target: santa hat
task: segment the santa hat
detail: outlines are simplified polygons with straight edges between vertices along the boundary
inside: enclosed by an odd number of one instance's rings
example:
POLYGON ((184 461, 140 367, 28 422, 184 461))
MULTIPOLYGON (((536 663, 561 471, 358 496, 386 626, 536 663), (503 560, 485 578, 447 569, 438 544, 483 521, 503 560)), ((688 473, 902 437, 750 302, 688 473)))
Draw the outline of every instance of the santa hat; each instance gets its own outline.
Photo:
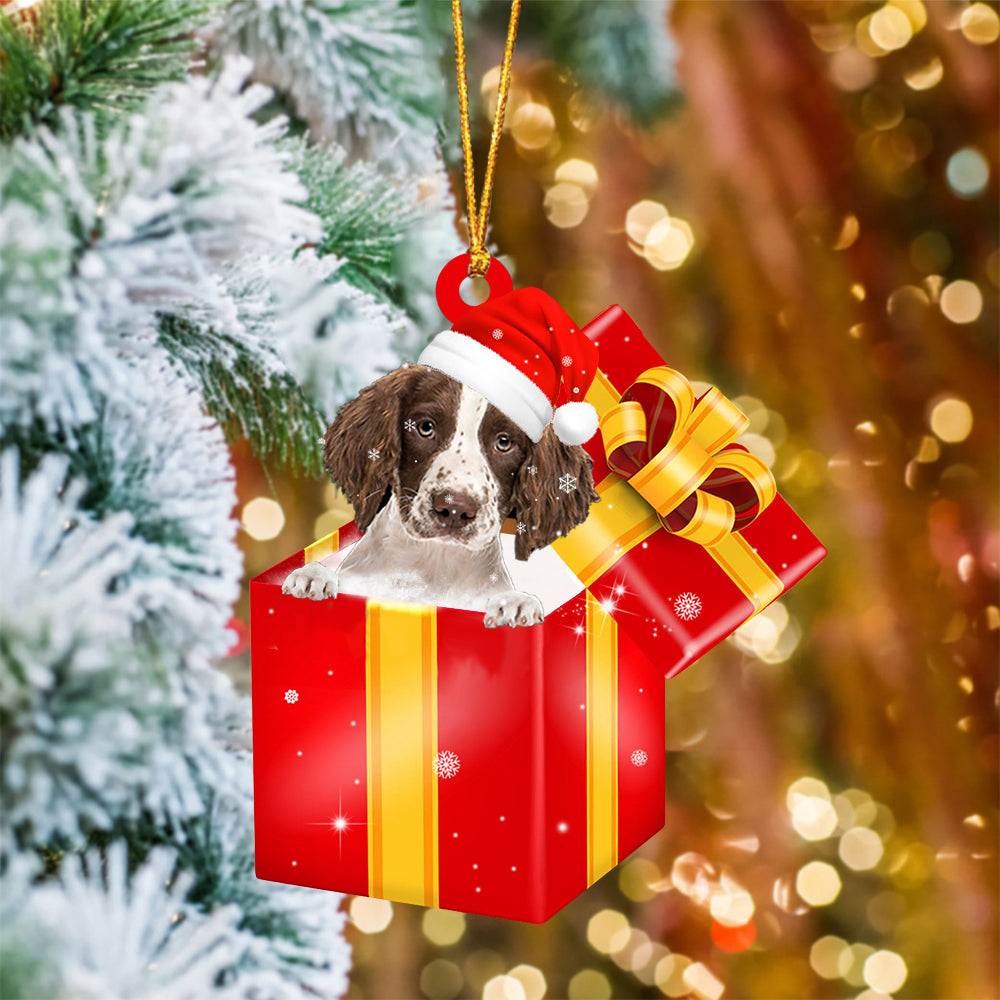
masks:
POLYGON ((565 444, 583 444, 598 430, 598 413, 584 398, 597 373, 598 349, 549 295, 537 288, 524 288, 490 300, 465 312, 450 330, 437 334, 421 353, 417 362, 444 372, 485 397, 537 443, 550 421, 557 436, 565 444))

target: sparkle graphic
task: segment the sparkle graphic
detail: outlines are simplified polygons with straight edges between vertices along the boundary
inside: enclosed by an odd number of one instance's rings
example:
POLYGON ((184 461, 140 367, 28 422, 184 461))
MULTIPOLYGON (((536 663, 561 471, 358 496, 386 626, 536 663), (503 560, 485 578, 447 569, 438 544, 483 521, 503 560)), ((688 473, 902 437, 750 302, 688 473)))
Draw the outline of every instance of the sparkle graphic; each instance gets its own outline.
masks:
POLYGON ((559 478, 559 490, 568 494, 570 492, 577 488, 577 478, 567 473, 559 478))
POLYGON ((289 689, 284 694, 284 700, 289 704, 293 704, 297 702, 299 698, 299 695, 297 691, 293 689, 289 689))
POLYGON ((648 761, 648 756, 644 750, 640 749, 637 749, 632 752, 630 759, 632 764, 637 767, 643 767, 648 761))
POLYGON ((526 524, 519 521, 517 524, 517 535, 523 535, 527 529, 526 524))
POLYGON ((561 358, 561 363, 563 367, 570 367, 573 363, 573 359, 570 355, 566 355, 561 358))
POLYGON ((439 778, 448 779, 454 777, 460 771, 460 758, 452 751, 444 750, 438 752, 433 759, 432 766, 435 773, 439 778))
POLYGON ((531 465, 527 467, 528 473, 533 476, 537 474, 537 466, 531 465))
POLYGON ((675 599, 673 606, 674 611, 678 618, 685 621, 689 621, 693 620, 699 616, 702 610, 702 603, 700 597, 696 594, 692 592, 684 592, 675 599))
POLYGON ((447 494, 445 497, 445 502, 450 505, 454 503, 454 496, 451 494, 447 494))
POLYGON ((416 430, 416 425, 415 421, 411 417, 404 422, 404 429, 408 432, 412 432, 416 430))
POLYGON ((376 448, 371 448, 368 452, 368 456, 370 460, 375 460, 379 459, 380 455, 380 450, 376 448))
POLYGON ((344 814, 342 806, 342 793, 338 792, 338 807, 337 814, 324 821, 310 823, 307 825, 318 825, 326 827, 337 834, 339 843, 339 853, 342 857, 343 837, 345 833, 349 833, 352 826, 365 826, 368 824, 352 822, 349 816, 344 814))
POLYGON ((502 339, 503 335, 503 329, 497 328, 492 331, 492 335, 493 339, 498 340, 502 339))

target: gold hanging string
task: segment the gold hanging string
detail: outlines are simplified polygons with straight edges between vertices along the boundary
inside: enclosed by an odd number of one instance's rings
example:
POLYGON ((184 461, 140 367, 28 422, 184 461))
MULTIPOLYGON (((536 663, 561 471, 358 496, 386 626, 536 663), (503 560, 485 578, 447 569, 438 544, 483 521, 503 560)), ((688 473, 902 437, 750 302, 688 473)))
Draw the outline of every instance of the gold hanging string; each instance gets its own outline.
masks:
POLYGON ((461 0, 452 0, 456 61, 456 70, 460 110, 468 216, 470 265, 469 276, 484 276, 491 259, 485 243, 499 140, 502 129, 510 82, 510 69, 518 22, 521 0, 512 0, 509 24, 500 74, 496 114, 494 120, 481 200, 478 209, 476 204, 467 85, 465 48, 461 9, 461 0))

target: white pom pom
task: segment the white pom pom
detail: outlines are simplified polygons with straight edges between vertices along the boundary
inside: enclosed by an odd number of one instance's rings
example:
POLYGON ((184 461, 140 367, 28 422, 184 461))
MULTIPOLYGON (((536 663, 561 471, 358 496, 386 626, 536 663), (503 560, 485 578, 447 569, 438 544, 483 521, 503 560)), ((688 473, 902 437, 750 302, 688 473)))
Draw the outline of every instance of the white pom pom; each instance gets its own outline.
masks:
POLYGON ((570 402, 558 407, 553 418, 553 429, 557 437, 564 443, 570 445, 579 445, 588 441, 598 429, 598 414, 591 404, 584 402, 570 402))

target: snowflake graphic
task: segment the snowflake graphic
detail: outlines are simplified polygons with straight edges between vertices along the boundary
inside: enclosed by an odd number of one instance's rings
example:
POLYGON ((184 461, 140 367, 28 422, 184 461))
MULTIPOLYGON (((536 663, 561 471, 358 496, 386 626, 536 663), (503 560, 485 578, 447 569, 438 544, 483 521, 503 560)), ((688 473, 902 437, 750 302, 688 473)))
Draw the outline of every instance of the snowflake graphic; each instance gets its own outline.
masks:
POLYGON ((648 761, 648 755, 643 749, 637 749, 632 752, 630 759, 632 764, 637 767, 643 767, 648 761))
POLYGON ((450 505, 454 503, 454 496, 449 493, 444 498, 446 503, 450 505))
POLYGON ((568 355, 564 355, 561 360, 562 367, 569 367, 573 364, 573 360, 572 356, 568 355))
POLYGON ((673 606, 674 611, 678 618, 685 621, 690 621, 698 617, 702 610, 702 603, 700 598, 697 594, 690 592, 684 592, 675 599, 673 606))
POLYGON ((502 339, 503 335, 503 329, 497 328, 492 331, 492 335, 493 339, 498 340, 502 339))
POLYGON ((559 482, 559 490, 568 494, 577 488, 577 478, 567 473, 560 477, 559 482))
POLYGON ((432 766, 435 773, 439 778, 448 779, 454 777, 460 771, 460 759, 457 754, 452 751, 446 750, 438 752, 433 759, 432 766))
POLYGON ((416 422, 411 418, 404 421, 404 430, 411 433, 416 430, 416 422))
POLYGON ((537 474, 537 466, 531 465, 527 467, 528 473, 533 476, 537 474))
POLYGON ((284 695, 284 700, 289 704, 293 704, 297 702, 299 698, 299 695, 297 691, 293 689, 288 689, 284 695))
POLYGON ((368 456, 370 460, 374 461, 379 459, 380 455, 380 450, 376 448, 371 448, 368 452, 368 456))
POLYGON ((527 528, 526 524, 519 521, 517 524, 517 531, 518 535, 522 535, 526 532, 527 528))

